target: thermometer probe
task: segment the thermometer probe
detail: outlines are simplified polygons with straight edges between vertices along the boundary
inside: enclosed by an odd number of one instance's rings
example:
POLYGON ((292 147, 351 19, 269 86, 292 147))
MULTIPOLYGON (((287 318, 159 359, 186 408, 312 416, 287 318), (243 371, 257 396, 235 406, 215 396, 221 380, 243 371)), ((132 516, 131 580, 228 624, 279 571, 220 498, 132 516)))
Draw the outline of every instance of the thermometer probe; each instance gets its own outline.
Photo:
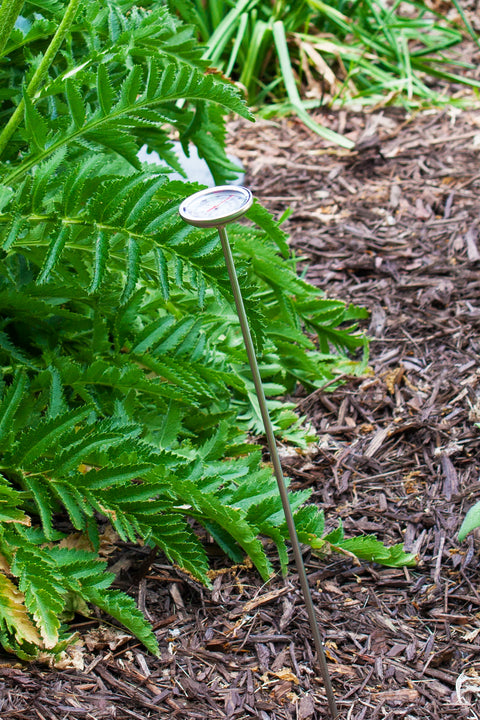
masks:
POLYGON ((233 293, 238 316, 263 422, 274 473, 277 482, 291 542, 293 553, 311 629, 319 665, 324 682, 329 709, 334 720, 338 717, 338 713, 314 606, 291 508, 288 498, 288 492, 283 473, 257 361, 232 254, 225 227, 229 223, 240 218, 246 213, 253 203, 252 193, 247 188, 239 186, 219 186, 197 192, 184 200, 179 209, 180 216, 188 223, 196 227, 205 228, 217 227, 233 293))

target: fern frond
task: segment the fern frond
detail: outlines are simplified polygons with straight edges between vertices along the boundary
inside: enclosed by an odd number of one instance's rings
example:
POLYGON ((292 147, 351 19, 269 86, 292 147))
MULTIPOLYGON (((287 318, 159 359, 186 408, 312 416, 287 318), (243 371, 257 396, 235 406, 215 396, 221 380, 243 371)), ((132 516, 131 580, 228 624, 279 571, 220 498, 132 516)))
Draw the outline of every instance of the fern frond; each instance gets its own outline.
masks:
POLYGON ((274 220, 272 216, 256 199, 246 215, 251 220, 266 233, 275 244, 284 258, 288 258, 290 253, 289 247, 287 241, 289 235, 280 229, 279 223, 274 220))
POLYGON ((115 578, 113 573, 106 572, 106 562, 99 559, 97 555, 92 552, 69 547, 54 546, 48 550, 49 559, 53 561, 58 572, 65 576, 65 584, 71 592, 85 592, 86 588, 102 591, 110 586, 115 578))
POLYGON ((60 439, 64 434, 72 429, 89 415, 91 409, 78 409, 63 414, 54 418, 45 421, 37 427, 25 432, 15 449, 15 461, 17 465, 27 464, 53 446, 56 446, 60 439))
POLYGON ((160 377, 174 383, 177 388, 184 388, 186 393, 198 403, 207 400, 212 400, 215 396, 214 392, 209 383, 204 381, 194 364, 188 363, 177 358, 160 357, 159 359, 153 358, 149 355, 139 356, 138 360, 143 366, 153 371, 160 377))
MULTIPOLYGON (((157 205, 152 202, 146 210, 136 205, 136 209, 145 211, 133 220, 130 204, 124 198, 145 178, 139 174, 133 178, 118 180, 103 187, 78 217, 63 218, 62 222, 65 227, 81 225, 84 233, 88 230, 87 243, 79 243, 76 237, 64 243, 65 250, 84 253, 88 256, 98 253, 98 247, 92 248, 92 243, 96 243, 99 231, 111 238, 110 259, 120 271, 125 268, 127 278, 124 290, 123 302, 133 295, 141 268, 144 282, 159 281, 155 276, 155 263, 150 253, 157 248, 194 269, 210 287, 214 287, 231 302, 231 288, 218 238, 213 238, 212 232, 206 233, 187 228, 178 216, 177 202, 157 205), (105 203, 105 196, 113 198, 105 203)), ((263 335, 263 317, 256 294, 257 288, 249 284, 246 274, 239 267, 239 274, 246 309, 254 332, 259 340, 263 335)), ((42 217, 40 227, 37 216, 28 215, 24 218, 42 233, 47 231, 49 216, 42 217)), ((32 250, 32 238, 18 238, 10 250, 32 250)), ((49 232, 44 239, 40 236, 34 244, 34 248, 53 247, 49 232)), ((9 217, 5 215, 4 225, 7 230, 9 217)), ((2 219, 0 215, 0 230, 2 225, 2 219)))
POLYGON ((108 388, 123 395, 134 389, 136 393, 156 399, 160 410, 162 401, 175 401, 185 405, 196 405, 197 401, 194 394, 189 391, 164 382, 158 376, 148 379, 142 369, 133 363, 124 362, 123 366, 117 366, 104 360, 97 360, 85 369, 68 362, 58 363, 62 373, 64 383, 71 386, 80 397, 88 397, 93 404, 96 400, 94 389, 104 390, 108 388))
MULTIPOLYGON (((163 109, 182 99, 193 101, 206 101, 219 104, 225 111, 235 112, 246 117, 250 115, 236 88, 213 75, 205 75, 195 67, 177 62, 150 60, 147 78, 142 78, 144 69, 139 65, 134 65, 126 76, 107 116, 100 110, 87 115, 81 127, 75 124, 80 120, 80 112, 71 117, 72 126, 60 136, 48 133, 46 121, 28 97, 25 104, 27 129, 33 150, 32 154, 16 169, 6 175, 4 183, 8 185, 17 182, 33 167, 64 147, 83 141, 95 147, 114 151, 126 158, 133 167, 141 167, 137 158, 138 147, 128 130, 137 126, 137 114, 144 110, 156 111, 157 122, 163 124, 165 120, 163 109), (145 90, 140 92, 142 84, 145 90)), ((78 110, 78 106, 75 102, 69 111, 78 110)))
POLYGON ((187 522, 177 514, 171 513, 162 513, 158 518, 149 520, 148 525, 143 526, 143 533, 154 543, 159 547, 170 561, 206 585, 210 585, 207 574, 209 567, 207 555, 187 522))
POLYGON ((133 599, 118 590, 104 590, 101 592, 87 588, 84 592, 88 600, 117 620, 128 629, 139 639, 151 653, 158 656, 159 652, 158 643, 149 623, 146 620, 143 614, 137 607, 133 599))
POLYGON ((125 466, 115 465, 115 467, 107 467, 99 469, 92 469, 83 475, 78 483, 78 486, 87 489, 91 492, 105 488, 113 488, 117 486, 124 486, 132 480, 142 477, 148 470, 152 469, 153 464, 145 463, 137 463, 139 464, 125 466))
POLYGON ((65 588, 56 570, 55 566, 46 553, 37 548, 31 547, 20 547, 16 550, 12 567, 12 573, 19 578, 19 590, 24 593, 26 609, 33 616, 46 648, 54 648, 59 638, 60 616, 65 604, 65 588))
POLYGON ((266 557, 261 544, 250 524, 246 521, 245 516, 241 511, 225 505, 213 494, 200 491, 192 482, 178 481, 175 485, 175 491, 179 498, 191 506, 190 514, 201 522, 205 518, 212 520, 225 529, 245 551, 251 559, 264 579, 268 579, 272 572, 271 564, 266 557))

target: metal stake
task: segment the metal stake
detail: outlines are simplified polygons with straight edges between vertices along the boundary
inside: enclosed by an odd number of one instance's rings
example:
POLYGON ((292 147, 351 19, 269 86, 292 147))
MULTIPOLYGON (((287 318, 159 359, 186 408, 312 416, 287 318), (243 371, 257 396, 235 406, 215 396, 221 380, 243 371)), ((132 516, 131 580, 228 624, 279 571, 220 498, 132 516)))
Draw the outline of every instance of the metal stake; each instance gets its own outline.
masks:
POLYGON ((317 654, 317 658, 323 679, 329 707, 333 720, 338 719, 338 712, 328 669, 324 650, 315 611, 291 508, 288 498, 288 493, 282 469, 271 421, 268 410, 253 343, 233 258, 225 226, 217 226, 225 259, 227 269, 234 297, 235 303, 258 401, 262 417, 270 455, 281 498, 292 547, 295 562, 317 654))

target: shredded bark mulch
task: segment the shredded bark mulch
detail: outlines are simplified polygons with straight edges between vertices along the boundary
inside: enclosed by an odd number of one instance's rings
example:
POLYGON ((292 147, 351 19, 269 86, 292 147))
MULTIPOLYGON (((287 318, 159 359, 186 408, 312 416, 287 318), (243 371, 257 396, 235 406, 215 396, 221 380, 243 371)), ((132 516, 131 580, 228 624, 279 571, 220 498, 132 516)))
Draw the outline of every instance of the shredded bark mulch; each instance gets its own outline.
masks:
MULTIPOLYGON (((350 720, 399 718, 439 720, 480 719, 480 580, 477 539, 473 533, 461 546, 455 539, 464 513, 480 496, 480 369, 479 365, 480 287, 479 195, 480 112, 424 112, 412 118, 392 109, 365 115, 329 114, 321 119, 357 141, 353 153, 329 147, 294 119, 231 124, 232 149, 247 165, 247 183, 258 198, 278 216, 289 206, 293 211, 285 226, 299 255, 308 259, 307 277, 328 295, 368 307, 372 314, 363 329, 372 336, 368 375, 299 398, 300 408, 314 424, 320 437, 312 454, 285 453, 285 468, 294 488, 309 487, 333 529, 341 517, 347 536, 371 532, 387 544, 401 542, 419 557, 414 568, 387 568, 336 555, 321 559, 306 550, 305 560, 341 717, 350 720)), ((95 619, 77 622, 81 642, 65 660, 65 669, 23 664, 5 655, 0 657, 0 717, 6 720, 124 719, 135 718, 313 720, 328 717, 326 698, 313 655, 309 628, 295 573, 265 585, 248 565, 225 568, 217 558, 211 593, 162 562, 154 561, 140 580, 136 571, 145 559, 144 550, 125 546, 116 564, 121 586, 134 594, 156 630, 163 654, 154 659, 130 636, 95 619)))

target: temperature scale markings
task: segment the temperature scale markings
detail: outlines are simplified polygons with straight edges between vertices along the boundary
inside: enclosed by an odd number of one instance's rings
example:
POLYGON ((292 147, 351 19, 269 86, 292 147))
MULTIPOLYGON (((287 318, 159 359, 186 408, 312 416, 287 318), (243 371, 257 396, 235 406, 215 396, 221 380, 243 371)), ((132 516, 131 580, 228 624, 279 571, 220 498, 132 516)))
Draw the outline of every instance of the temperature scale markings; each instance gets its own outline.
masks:
POLYGON ((217 209, 218 207, 231 198, 234 197, 234 194, 230 194, 225 198, 215 205, 211 207, 206 211, 209 212, 210 212, 217 209))

